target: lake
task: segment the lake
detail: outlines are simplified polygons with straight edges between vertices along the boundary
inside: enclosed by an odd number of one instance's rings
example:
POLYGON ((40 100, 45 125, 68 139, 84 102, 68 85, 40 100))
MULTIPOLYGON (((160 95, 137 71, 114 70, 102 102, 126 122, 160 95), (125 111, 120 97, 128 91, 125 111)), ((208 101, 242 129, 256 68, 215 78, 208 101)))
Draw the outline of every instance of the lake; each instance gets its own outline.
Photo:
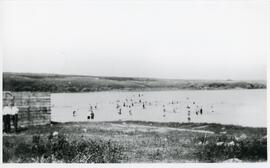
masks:
POLYGON ((52 111, 52 121, 62 122, 79 121, 94 121, 137 120, 147 121, 168 122, 202 122, 213 123, 230 124, 255 127, 267 127, 266 102, 266 89, 257 89, 255 90, 196 90, 160 91, 146 91, 140 92, 118 91, 93 92, 85 93, 57 93, 51 95, 52 111), (92 110, 94 114, 94 119, 92 120, 87 118, 92 110))

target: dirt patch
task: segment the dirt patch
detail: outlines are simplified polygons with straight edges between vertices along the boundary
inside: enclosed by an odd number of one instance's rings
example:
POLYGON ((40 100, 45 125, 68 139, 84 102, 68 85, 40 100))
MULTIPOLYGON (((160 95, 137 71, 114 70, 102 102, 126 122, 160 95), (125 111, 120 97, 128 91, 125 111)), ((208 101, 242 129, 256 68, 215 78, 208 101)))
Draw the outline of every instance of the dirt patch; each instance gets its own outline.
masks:
POLYGON ((171 131, 189 132, 199 133, 214 134, 214 132, 213 131, 201 130, 190 129, 176 128, 165 127, 149 126, 144 125, 128 124, 112 124, 112 129, 120 130, 126 132, 133 132, 137 131, 144 132, 152 132, 165 133, 171 131))

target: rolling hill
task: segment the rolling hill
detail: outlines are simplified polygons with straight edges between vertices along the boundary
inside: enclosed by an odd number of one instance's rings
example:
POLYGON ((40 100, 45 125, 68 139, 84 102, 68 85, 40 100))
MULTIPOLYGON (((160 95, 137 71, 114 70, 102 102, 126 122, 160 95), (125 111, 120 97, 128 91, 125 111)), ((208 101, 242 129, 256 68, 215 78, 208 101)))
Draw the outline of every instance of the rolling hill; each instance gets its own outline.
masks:
POLYGON ((19 73, 3 72, 3 91, 30 91, 51 92, 55 93, 60 92, 87 92, 98 91, 121 90, 135 91, 144 90, 204 90, 227 89, 261 89, 266 88, 266 81, 243 81, 221 80, 192 80, 170 79, 143 78, 123 77, 111 77, 93 76, 71 75, 48 74, 26 73, 19 73))

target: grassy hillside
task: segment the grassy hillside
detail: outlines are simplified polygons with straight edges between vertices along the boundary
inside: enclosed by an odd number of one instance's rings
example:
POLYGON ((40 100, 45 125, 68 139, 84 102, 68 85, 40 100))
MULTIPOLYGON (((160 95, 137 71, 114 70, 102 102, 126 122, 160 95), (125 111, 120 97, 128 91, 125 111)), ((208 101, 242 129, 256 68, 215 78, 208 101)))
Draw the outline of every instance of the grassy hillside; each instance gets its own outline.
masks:
POLYGON ((185 89, 192 89, 196 90, 207 89, 240 89, 238 88, 247 89, 257 89, 266 88, 266 83, 263 81, 238 81, 226 80, 222 81, 218 80, 189 80, 167 79, 142 78, 120 77, 105 77, 91 76, 69 75, 45 74, 23 73, 15 73, 3 72, 3 91, 31 91, 54 92, 84 92, 95 91, 118 90, 162 90, 185 89))

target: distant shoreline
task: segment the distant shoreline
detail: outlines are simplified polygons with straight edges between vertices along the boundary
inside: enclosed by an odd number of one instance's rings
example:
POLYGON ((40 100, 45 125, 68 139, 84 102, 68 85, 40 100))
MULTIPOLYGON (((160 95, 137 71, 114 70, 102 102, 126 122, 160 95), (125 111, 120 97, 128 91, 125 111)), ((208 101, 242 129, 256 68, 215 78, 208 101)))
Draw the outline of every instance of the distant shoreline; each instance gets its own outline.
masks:
POLYGON ((266 89, 266 81, 262 81, 260 80, 256 81, 230 80, 193 80, 171 79, 142 78, 124 77, 107 77, 89 76, 69 75, 47 74, 23 73, 3 72, 3 91, 16 91, 20 92, 23 91, 40 92, 63 93, 82 93, 87 92, 110 91, 153 91, 188 90, 230 90, 253 89, 266 89))

